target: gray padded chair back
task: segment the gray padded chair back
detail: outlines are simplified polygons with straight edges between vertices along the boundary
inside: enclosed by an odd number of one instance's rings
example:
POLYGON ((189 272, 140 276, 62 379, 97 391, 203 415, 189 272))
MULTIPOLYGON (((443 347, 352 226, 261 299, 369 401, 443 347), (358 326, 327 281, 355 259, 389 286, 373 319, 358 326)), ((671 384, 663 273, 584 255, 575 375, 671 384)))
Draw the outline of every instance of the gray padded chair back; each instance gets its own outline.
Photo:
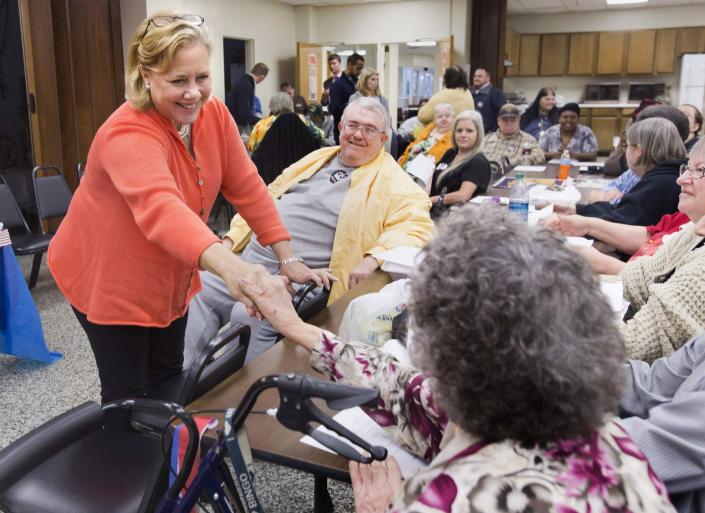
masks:
POLYGON ((71 192, 60 170, 57 166, 36 166, 32 172, 32 177, 35 193, 37 210, 40 221, 65 215, 68 209, 71 199, 71 192), (48 176, 39 176, 39 171, 53 170, 56 174, 48 176))
POLYGON ((23 227, 27 233, 30 231, 28 226, 10 189, 6 182, 0 176, 0 221, 4 224, 5 228, 16 228, 23 227))

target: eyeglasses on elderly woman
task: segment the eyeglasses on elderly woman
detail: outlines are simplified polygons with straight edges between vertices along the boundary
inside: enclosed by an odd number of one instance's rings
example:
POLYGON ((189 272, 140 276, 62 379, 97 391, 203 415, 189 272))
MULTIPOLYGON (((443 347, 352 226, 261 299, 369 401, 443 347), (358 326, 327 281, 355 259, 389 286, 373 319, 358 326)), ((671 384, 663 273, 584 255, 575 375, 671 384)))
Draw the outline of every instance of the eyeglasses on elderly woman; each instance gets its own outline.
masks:
POLYGON ((169 25, 178 21, 184 21, 198 27, 204 23, 204 17, 193 14, 184 14, 180 16, 165 15, 155 16, 149 20, 142 36, 144 38, 151 25, 161 28, 169 25))
POLYGON ((694 168, 687 164, 682 164, 679 169, 679 175, 681 176, 688 172, 691 178, 696 179, 701 179, 705 177, 705 164, 698 165, 694 168))

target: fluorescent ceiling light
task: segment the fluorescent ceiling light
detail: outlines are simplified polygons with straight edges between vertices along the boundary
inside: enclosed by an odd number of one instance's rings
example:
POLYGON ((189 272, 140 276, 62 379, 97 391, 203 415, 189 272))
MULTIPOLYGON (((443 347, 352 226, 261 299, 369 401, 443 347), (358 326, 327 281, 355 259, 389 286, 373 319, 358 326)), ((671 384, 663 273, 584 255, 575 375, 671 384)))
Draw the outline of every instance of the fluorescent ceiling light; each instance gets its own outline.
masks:
POLYGON ((606 0, 606 4, 610 5, 631 4, 646 3, 649 1, 647 0, 606 0))
POLYGON ((411 42, 406 42, 406 45, 410 47, 434 47, 437 45, 436 41, 409 41, 411 42))
POLYGON ((353 53, 357 53, 358 55, 365 56, 366 54, 366 50, 362 49, 361 49, 353 51, 354 50, 347 50, 338 52, 338 54, 342 57, 346 57, 352 55, 353 53))

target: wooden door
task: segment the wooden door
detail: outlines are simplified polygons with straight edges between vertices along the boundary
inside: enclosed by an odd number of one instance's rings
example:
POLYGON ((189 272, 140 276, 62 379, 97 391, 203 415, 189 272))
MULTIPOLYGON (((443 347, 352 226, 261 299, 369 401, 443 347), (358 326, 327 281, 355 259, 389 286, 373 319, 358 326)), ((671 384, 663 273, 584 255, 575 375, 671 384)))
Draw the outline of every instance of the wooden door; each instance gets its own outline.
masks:
POLYGON ((579 33, 577 34, 571 34, 569 44, 568 75, 577 76, 590 75, 594 75, 595 65, 596 49, 597 35, 594 33, 579 33))
POLYGON ((519 76, 537 76, 539 69, 540 41, 541 35, 521 35, 520 59, 519 72, 519 76))
POLYGON ((627 44, 626 74, 654 74, 654 61, 656 37, 657 30, 642 30, 629 32, 627 44))
POLYGON ((51 0, 19 0, 26 75, 30 112, 30 125, 32 141, 34 165, 56 164, 61 165, 62 159, 61 134, 56 67, 54 56, 54 44, 52 22, 51 0))
POLYGON ((676 52, 678 29, 662 29, 657 31, 655 49, 655 61, 654 65, 656 73, 662 73, 671 74, 675 71, 676 52))
POLYGON ((322 46, 317 44, 305 43, 299 42, 297 45, 297 81, 296 88, 300 95, 304 97, 307 102, 315 101, 319 103, 323 90, 322 84, 328 73, 327 68, 327 57, 322 46))
POLYGON ((568 38, 568 34, 543 34, 541 38, 540 67, 540 76, 561 76, 565 74, 567 62, 568 38))
POLYGON ((596 73, 598 75, 619 75, 623 73, 624 67, 624 54, 626 34, 623 32, 600 32, 598 39, 598 47, 596 73))
POLYGON ((78 184, 76 169, 79 161, 86 159, 94 134, 107 117, 124 101, 124 72, 119 0, 20 0, 20 7, 28 93, 30 97, 30 117, 35 165, 56 164, 62 169, 70 186, 74 189, 78 184))

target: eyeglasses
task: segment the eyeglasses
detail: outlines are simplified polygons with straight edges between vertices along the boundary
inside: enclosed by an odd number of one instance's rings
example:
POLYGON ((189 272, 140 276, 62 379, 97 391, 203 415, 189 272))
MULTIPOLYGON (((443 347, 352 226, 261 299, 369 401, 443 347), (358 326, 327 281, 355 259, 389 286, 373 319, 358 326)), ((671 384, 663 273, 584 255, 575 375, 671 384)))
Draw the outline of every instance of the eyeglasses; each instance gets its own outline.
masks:
POLYGON ((193 14, 185 14, 181 16, 156 16, 150 19, 141 38, 144 38, 151 25, 153 25, 160 28, 165 27, 180 20, 198 27, 204 23, 204 18, 201 16, 193 14))
POLYGON ((351 135, 360 130, 362 135, 366 138, 371 137, 379 133, 385 133, 384 131, 380 131, 373 127, 365 125, 360 125, 359 123, 352 121, 343 121, 343 127, 346 132, 351 135))
POLYGON ((687 172, 688 172, 691 178, 696 179, 701 179, 705 177, 705 165, 699 165, 694 169, 690 168, 687 164, 682 164, 679 169, 679 173, 681 176, 687 172))

